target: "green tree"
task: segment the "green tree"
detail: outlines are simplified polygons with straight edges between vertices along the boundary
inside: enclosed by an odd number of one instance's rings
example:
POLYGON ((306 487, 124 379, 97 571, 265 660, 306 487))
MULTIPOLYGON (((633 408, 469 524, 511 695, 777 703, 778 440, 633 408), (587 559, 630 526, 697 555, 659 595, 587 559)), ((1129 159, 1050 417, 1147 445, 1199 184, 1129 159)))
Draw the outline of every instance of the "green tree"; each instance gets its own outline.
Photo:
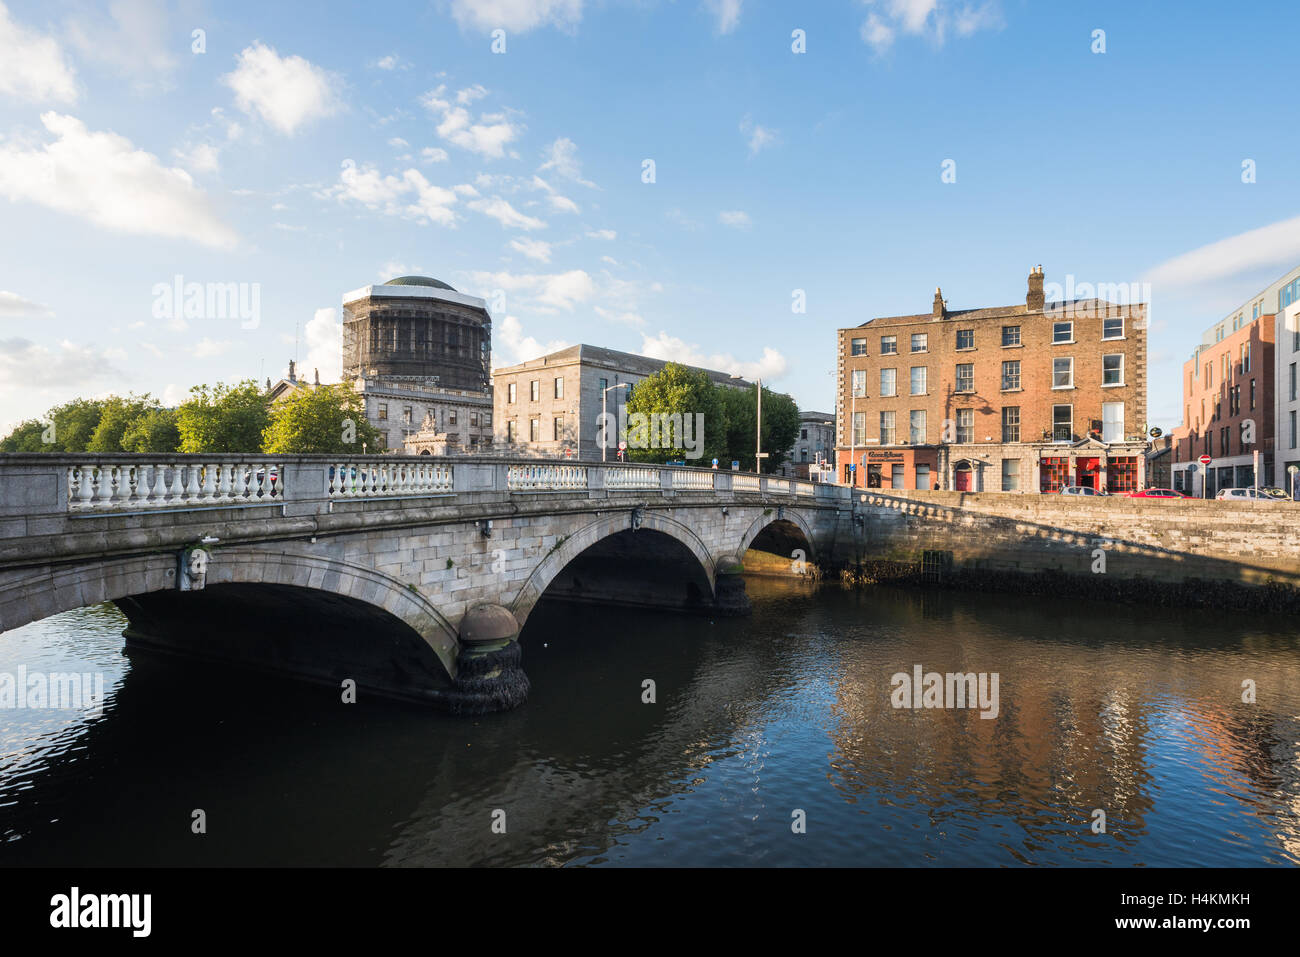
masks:
POLYGON ((313 389, 301 388, 271 408, 269 424, 262 435, 265 452, 278 454, 293 453, 303 454, 314 453, 352 454, 361 452, 363 445, 370 450, 379 449, 379 432, 365 419, 363 398, 347 385, 323 385, 313 389))
POLYGON ((121 447, 123 451, 138 453, 172 453, 179 450, 181 441, 177 422, 178 414, 175 409, 153 408, 147 410, 131 422, 121 437, 121 447))
POLYGON ((104 401, 98 400, 76 399, 48 411, 47 417, 54 425, 54 443, 44 446, 48 451, 71 452, 84 452, 88 450, 88 445, 99 423, 104 407, 104 401))
POLYGON ((135 421, 142 417, 151 408, 156 408, 159 404, 147 394, 137 397, 133 395, 125 397, 112 396, 104 401, 101 417, 95 430, 87 443, 86 450, 90 452, 119 452, 124 450, 123 436, 135 421))
POLYGON ((684 459, 695 465, 707 465, 712 459, 725 453, 727 427, 726 412, 719 395, 705 372, 669 362, 661 371, 639 382, 626 406, 627 417, 626 430, 620 438, 628 442, 629 456, 633 461, 656 462, 684 459))
MULTIPOLYGON (((744 469, 752 468, 755 461, 757 424, 756 387, 741 389, 724 386, 716 386, 726 410, 727 424, 726 449, 728 461, 737 460, 744 469)), ((762 471, 772 471, 780 467, 785 460, 798 434, 799 426, 799 411, 797 405, 789 395, 774 392, 764 386, 762 393, 762 451, 769 453, 762 471)))
POLYGON ((252 453, 261 451, 263 434, 269 423, 269 396, 252 380, 244 380, 234 385, 219 383, 212 388, 205 384, 191 387, 191 397, 177 409, 177 425, 180 436, 180 451, 187 453, 223 452, 252 453))
POLYGON ((49 424, 36 420, 27 420, 22 422, 0 441, 0 452, 39 452, 51 450, 53 447, 42 441, 49 424))

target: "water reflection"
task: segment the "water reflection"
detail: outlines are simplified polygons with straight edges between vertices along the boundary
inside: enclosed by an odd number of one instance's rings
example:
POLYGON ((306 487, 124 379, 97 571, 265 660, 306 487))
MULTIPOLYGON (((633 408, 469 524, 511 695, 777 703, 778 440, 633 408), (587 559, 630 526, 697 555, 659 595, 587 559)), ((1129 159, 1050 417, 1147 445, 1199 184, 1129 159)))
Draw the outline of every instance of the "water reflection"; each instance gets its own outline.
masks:
POLYGON ((466 721, 372 700, 344 706, 335 691, 203 665, 120 653, 122 618, 109 606, 64 615, 0 636, 0 669, 103 670, 110 697, 102 716, 14 710, 0 714, 0 864, 599 865, 603 864, 1234 865, 1300 862, 1300 652, 1285 624, 1119 606, 1081 609, 1036 599, 877 590, 853 592, 755 580, 750 583, 756 614, 746 621, 672 617, 568 606, 539 607, 524 637, 533 697, 520 711, 466 721), (919 664, 927 671, 999 673, 999 715, 990 721, 971 710, 894 709, 889 677, 919 664), (208 836, 190 834, 190 814, 199 807, 209 816, 208 836), (1257 704, 1240 700, 1245 679, 1257 683, 1257 704), (1090 831, 1096 808, 1106 813, 1107 834, 1090 831), (655 681, 656 703, 642 703, 645 680, 655 681), (807 834, 791 831, 796 811, 806 815, 807 834), (506 833, 491 830, 496 810, 505 812, 506 833))

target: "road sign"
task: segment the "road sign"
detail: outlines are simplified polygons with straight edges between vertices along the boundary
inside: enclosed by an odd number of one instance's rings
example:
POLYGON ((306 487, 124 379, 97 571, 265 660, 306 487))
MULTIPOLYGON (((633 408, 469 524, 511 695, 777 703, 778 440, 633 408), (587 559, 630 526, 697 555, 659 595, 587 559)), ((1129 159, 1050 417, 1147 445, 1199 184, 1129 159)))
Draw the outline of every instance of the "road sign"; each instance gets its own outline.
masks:
POLYGON ((1209 454, 1204 454, 1199 457, 1198 461, 1204 466, 1208 466, 1212 462, 1212 458, 1209 454))
POLYGON ((626 441, 619 441, 618 448, 620 452, 626 450, 627 446, 626 441))
POLYGON ((712 461, 712 466, 715 470, 717 468, 719 464, 719 460, 717 458, 713 458, 712 461))
POLYGON ((732 460, 731 465, 732 471, 739 471, 740 464, 738 460, 732 460))

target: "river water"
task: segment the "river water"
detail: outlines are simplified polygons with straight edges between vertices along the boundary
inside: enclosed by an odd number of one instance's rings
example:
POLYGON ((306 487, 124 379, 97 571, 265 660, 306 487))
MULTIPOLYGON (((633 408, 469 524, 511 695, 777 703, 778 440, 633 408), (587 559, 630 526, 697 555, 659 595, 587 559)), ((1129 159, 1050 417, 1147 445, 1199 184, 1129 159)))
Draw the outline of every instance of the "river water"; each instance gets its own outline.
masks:
POLYGON ((1031 598, 751 580, 752 618, 725 620, 575 606, 539 606, 523 637, 532 698, 512 713, 467 720, 373 700, 344 705, 337 690, 172 659, 121 653, 123 619, 112 606, 83 609, 0 635, 0 673, 91 672, 102 676, 106 699, 101 710, 0 709, 0 865, 959 865, 1293 865, 1300 862, 1300 641, 1287 621, 1031 598), (997 717, 969 708, 895 708, 892 675, 923 671, 998 674, 997 717), (1254 683, 1255 703, 1243 702, 1243 682, 1254 683))

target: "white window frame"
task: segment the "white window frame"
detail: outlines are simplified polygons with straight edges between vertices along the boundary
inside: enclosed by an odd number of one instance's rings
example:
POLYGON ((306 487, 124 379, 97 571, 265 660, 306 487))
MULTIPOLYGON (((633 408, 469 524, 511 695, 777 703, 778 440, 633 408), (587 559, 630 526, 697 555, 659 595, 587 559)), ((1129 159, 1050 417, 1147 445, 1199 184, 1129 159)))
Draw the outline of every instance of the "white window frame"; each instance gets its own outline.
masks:
POLYGON ((1125 357, 1123 353, 1117 354, 1103 354, 1103 373, 1102 388, 1111 388, 1120 387, 1125 385, 1125 357), (1106 365, 1106 360, 1112 358, 1119 358, 1119 381, 1115 382, 1106 382, 1106 376, 1107 372, 1106 365))
POLYGON ((1074 325, 1073 320, 1068 320, 1064 321, 1053 322, 1052 344, 1070 344, 1074 342, 1074 325), (1068 338, 1062 339, 1058 337, 1058 327, 1062 326, 1067 327, 1068 333, 1068 338))
POLYGON ((880 369, 880 397, 897 396, 897 368, 880 369), (886 388, 885 375, 888 372, 891 376, 888 392, 886 388))
POLYGON ((928 366, 923 366, 919 367, 910 367, 909 382, 910 395, 928 395, 928 366), (922 391, 916 391, 916 382, 915 371, 922 371, 921 381, 922 391))
POLYGON ((1052 386, 1053 390, 1065 390, 1074 388, 1074 357, 1053 357, 1052 378, 1052 386), (1057 364, 1061 362, 1069 362, 1068 372, 1069 382, 1064 385, 1059 385, 1057 381, 1058 372, 1057 364))

